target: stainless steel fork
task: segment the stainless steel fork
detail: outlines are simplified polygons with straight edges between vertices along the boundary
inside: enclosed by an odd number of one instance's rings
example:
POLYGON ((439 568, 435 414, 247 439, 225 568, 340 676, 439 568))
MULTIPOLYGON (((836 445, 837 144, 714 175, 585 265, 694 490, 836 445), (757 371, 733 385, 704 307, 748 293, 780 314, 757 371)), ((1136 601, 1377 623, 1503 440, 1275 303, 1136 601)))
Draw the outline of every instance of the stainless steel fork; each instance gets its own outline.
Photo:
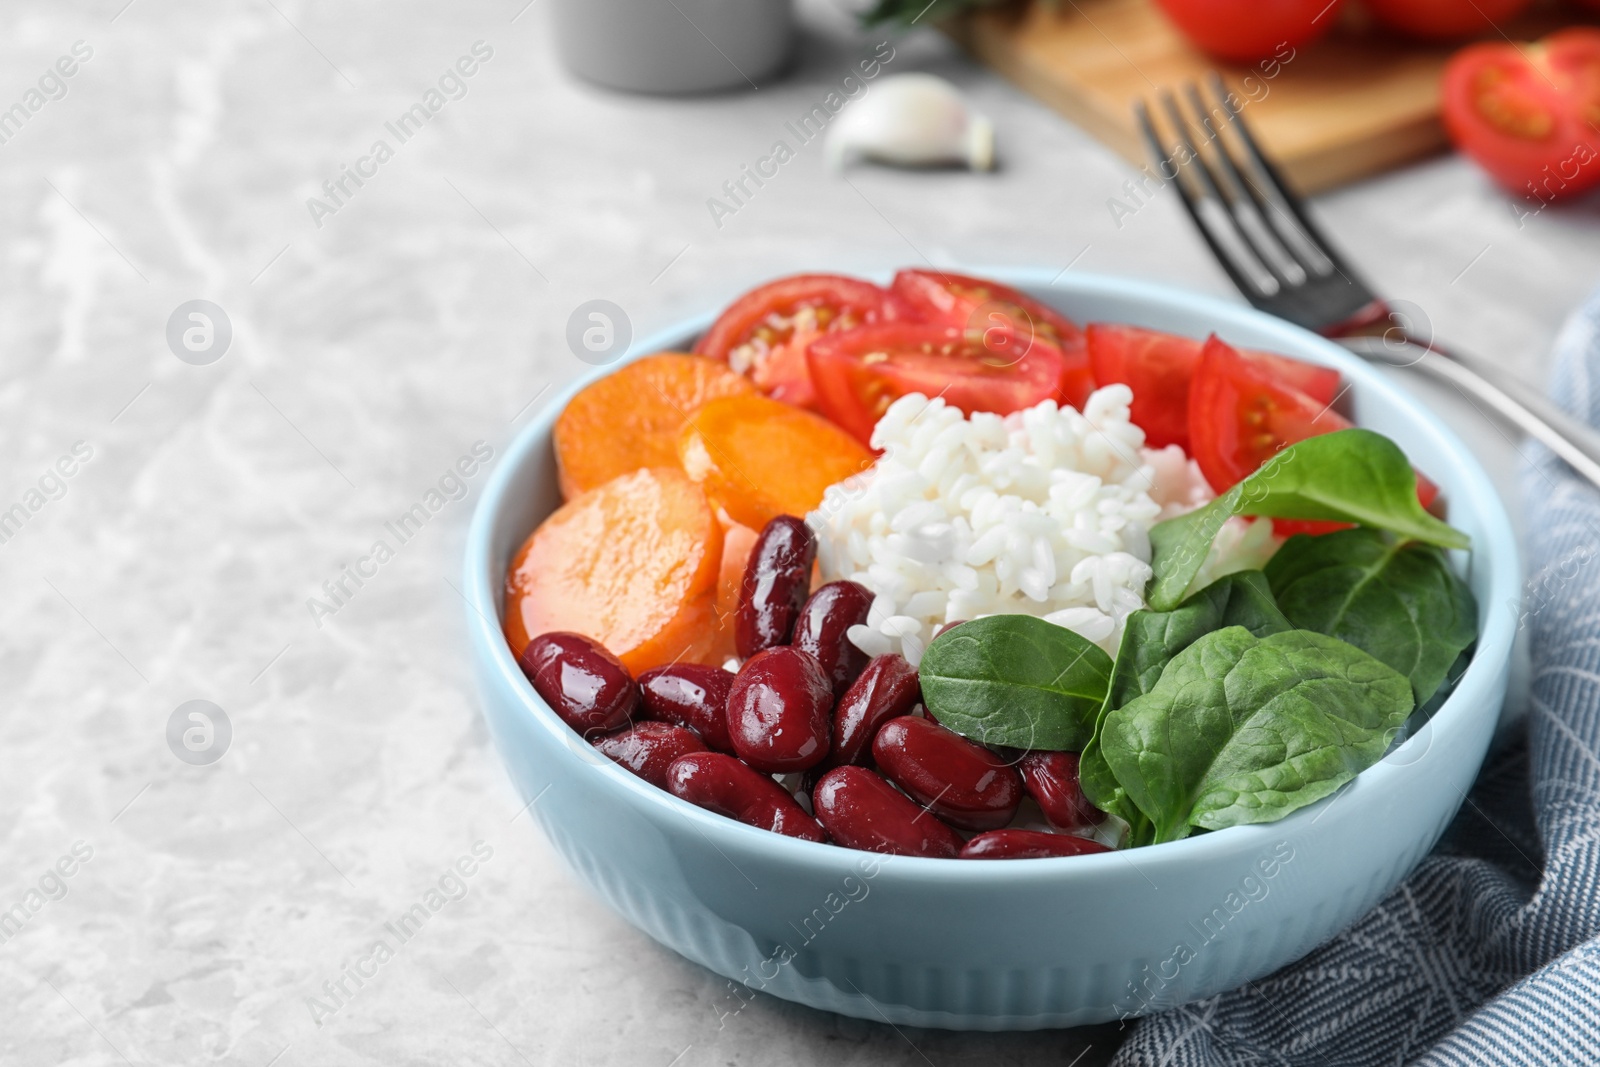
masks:
POLYGON ((1372 362, 1409 367, 1451 385, 1470 400, 1480 402, 1547 446, 1592 483, 1600 488, 1600 434, 1521 383, 1501 378, 1470 357, 1450 351, 1417 329, 1404 313, 1378 296, 1335 248, 1257 144, 1220 76, 1213 72, 1207 85, 1216 102, 1208 105, 1198 86, 1189 83, 1184 93, 1193 114, 1187 118, 1174 94, 1163 91, 1159 102, 1175 134, 1170 149, 1158 133, 1149 108, 1141 101, 1135 108, 1141 134, 1164 179, 1175 185, 1194 223, 1231 279, 1254 307, 1329 337, 1372 362), (1206 134, 1199 144, 1190 134, 1195 127, 1206 134))

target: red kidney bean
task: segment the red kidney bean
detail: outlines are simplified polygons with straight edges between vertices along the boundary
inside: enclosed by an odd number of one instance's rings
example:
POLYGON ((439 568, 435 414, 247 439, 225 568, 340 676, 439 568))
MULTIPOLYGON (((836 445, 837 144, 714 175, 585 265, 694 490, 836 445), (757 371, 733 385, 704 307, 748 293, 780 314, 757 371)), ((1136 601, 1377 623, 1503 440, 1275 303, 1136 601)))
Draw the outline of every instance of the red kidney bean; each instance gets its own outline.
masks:
POLYGON ((710 749, 731 753, 735 751, 728 732, 726 715, 727 701, 735 675, 720 668, 690 664, 681 664, 651 669, 640 675, 638 680, 643 704, 643 715, 649 719, 670 723, 697 731, 710 749))
POLYGON ((837 581, 821 586, 803 605, 796 623, 792 645, 815 656, 831 681, 835 700, 839 698, 864 668, 869 657, 848 641, 847 632, 850 626, 865 623, 873 598, 865 587, 851 581, 837 581))
POLYGON ((793 647, 781 646, 763 651, 746 662, 734 680, 727 703, 727 723, 734 750, 749 765, 761 771, 780 773, 803 770, 817 765, 828 755, 832 693, 826 676, 814 656, 793 647))
POLYGON ((829 766, 866 765, 870 760, 872 742, 883 722, 909 713, 919 702, 921 697, 916 668, 898 654, 887 654, 873 659, 845 692, 833 710, 833 745, 828 760, 829 766))
POLYGON ((1030 859, 1084 855, 1112 851, 1108 847, 1098 842, 1070 835, 1019 829, 999 829, 977 835, 967 842, 958 855, 963 859, 1030 859))
POLYGON ((935 639, 963 624, 966 620, 955 620, 941 625, 934 635, 935 639))
POLYGON ((848 847, 898 855, 954 859, 963 845, 959 834, 896 790, 881 776, 861 766, 844 766, 828 771, 818 782, 812 794, 815 815, 836 843, 848 847))
POLYGON ((691 730, 664 722, 642 721, 625 730, 599 738, 593 742, 595 748, 612 760, 658 788, 667 789, 667 770, 679 756, 707 751, 699 736, 691 730))
POLYGON ((1024 793, 1019 772, 989 750, 941 726, 913 716, 903 716, 887 722, 879 730, 871 748, 879 770, 913 798, 956 827, 971 830, 987 830, 1005 826, 1014 816, 1024 793))
POLYGON ((1036 751, 1024 755, 1018 763, 1026 792, 1038 803, 1048 822, 1059 830, 1073 830, 1097 824, 1105 815, 1093 806, 1082 793, 1079 780, 1079 755, 1071 752, 1050 752, 1036 751))
POLYGON ((751 826, 811 841, 822 842, 827 838, 819 824, 804 811, 790 794, 769 777, 754 770, 734 757, 715 752, 703 752, 681 756, 667 770, 667 789, 681 799, 751 826))
POLYGON ((577 634, 552 631, 530 640, 519 658, 519 665, 541 698, 573 729, 586 736, 610 731, 629 722, 639 703, 639 687, 620 661, 596 642, 577 634))
POLYGON ((742 580, 735 621, 735 645, 740 658, 748 658, 767 648, 787 644, 802 606, 807 599, 817 547, 815 536, 802 520, 790 515, 780 515, 767 522, 749 555, 742 580))

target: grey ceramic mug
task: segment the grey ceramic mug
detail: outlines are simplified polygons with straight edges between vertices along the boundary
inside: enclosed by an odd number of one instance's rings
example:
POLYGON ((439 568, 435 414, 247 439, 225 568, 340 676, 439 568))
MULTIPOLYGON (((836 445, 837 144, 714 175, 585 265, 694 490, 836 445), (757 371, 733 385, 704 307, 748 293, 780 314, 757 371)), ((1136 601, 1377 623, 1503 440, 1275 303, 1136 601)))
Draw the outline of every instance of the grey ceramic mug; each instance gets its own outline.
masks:
POLYGON ((757 86, 787 60, 793 36, 792 0, 556 0, 554 13, 558 48, 565 64, 575 75, 607 87, 635 92, 686 93, 757 86))

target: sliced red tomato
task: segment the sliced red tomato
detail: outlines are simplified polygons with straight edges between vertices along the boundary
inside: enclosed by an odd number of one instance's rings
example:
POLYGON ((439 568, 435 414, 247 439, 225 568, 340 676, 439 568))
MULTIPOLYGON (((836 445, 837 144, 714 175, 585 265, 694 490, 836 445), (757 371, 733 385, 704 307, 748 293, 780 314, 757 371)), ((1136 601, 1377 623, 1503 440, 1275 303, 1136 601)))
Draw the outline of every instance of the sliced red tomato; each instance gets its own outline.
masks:
POLYGON ((1600 29, 1575 27, 1552 34, 1536 44, 1485 43, 1458 52, 1446 68, 1443 82, 1444 122, 1455 145, 1510 191, 1545 201, 1576 195, 1600 183, 1600 29))
POLYGON ((1248 360, 1260 363, 1271 378, 1280 384, 1297 390, 1324 404, 1333 404, 1339 397, 1342 387, 1342 378, 1336 369, 1273 353, 1254 350, 1241 350, 1241 354, 1248 360))
POLYGON ((1517 15, 1529 5, 1530 0, 1387 0, 1365 0, 1365 6, 1377 21, 1388 27, 1416 37, 1437 40, 1449 40, 1481 34, 1496 34, 1501 23, 1517 15))
POLYGON ((1063 357, 1063 371, 1057 400, 1080 409, 1095 386, 1080 327, 1065 315, 1011 287, 980 278, 946 272, 905 269, 897 273, 889 289, 923 320, 959 329, 977 331, 992 339, 996 333, 1009 332, 1027 341, 1037 338, 1057 348, 1063 357))
POLYGON ((732 303, 695 345, 694 353, 727 362, 773 398, 804 407, 814 407, 815 399, 806 360, 806 349, 818 336, 908 316, 905 308, 887 290, 871 283, 841 275, 805 274, 784 278, 753 289, 732 303))
POLYGON ((1188 401, 1191 379, 1200 357, 1201 343, 1190 338, 1130 326, 1092 323, 1086 327, 1087 350, 1095 380, 1103 384, 1124 383, 1133 389, 1130 419, 1145 432, 1147 445, 1156 449, 1175 443, 1189 452, 1188 401))
POLYGON ((872 429, 893 401, 912 392, 939 398, 969 414, 980 411, 1008 414, 1054 398, 1061 379, 1063 356, 1058 347, 1037 338, 1020 354, 1003 348, 997 353, 975 332, 932 324, 894 323, 829 334, 813 342, 807 357, 820 411, 869 447, 872 429))
MULTIPOLYGON (((1094 379, 1101 384, 1122 383, 1129 385, 1135 395, 1130 410, 1131 420, 1145 431, 1147 444, 1157 449, 1174 443, 1190 452, 1189 403, 1191 380, 1201 360, 1203 341, 1126 325, 1092 323, 1086 329, 1086 345, 1094 379)), ((1338 371, 1266 352, 1241 351, 1241 358, 1259 363, 1274 382, 1297 389, 1326 406, 1333 402, 1341 385, 1338 371)))
POLYGON ((1351 423, 1327 406, 1297 389, 1275 382, 1260 362, 1251 360, 1213 335, 1204 343, 1200 364, 1193 377, 1189 395, 1189 423, 1193 457, 1215 492, 1222 493, 1256 470, 1281 449, 1306 438, 1349 427, 1351 423))
MULTIPOLYGON (((1213 489, 1220 494, 1255 471, 1280 450, 1302 440, 1353 425, 1323 402, 1273 379, 1266 363, 1238 351, 1212 335, 1205 343, 1199 368, 1195 372, 1189 396, 1192 454, 1213 489)), ((1351 524, 1327 521, 1274 519, 1274 532, 1284 537, 1298 533, 1321 534, 1349 528, 1351 524)), ((1437 486, 1417 471, 1418 498, 1426 509, 1440 494, 1437 486)))
POLYGON ((1075 339, 1064 343, 1061 349, 1063 360, 1063 370, 1056 396, 1058 403, 1076 408, 1081 411, 1088 397, 1098 387, 1088 358, 1086 341, 1081 334, 1075 339))

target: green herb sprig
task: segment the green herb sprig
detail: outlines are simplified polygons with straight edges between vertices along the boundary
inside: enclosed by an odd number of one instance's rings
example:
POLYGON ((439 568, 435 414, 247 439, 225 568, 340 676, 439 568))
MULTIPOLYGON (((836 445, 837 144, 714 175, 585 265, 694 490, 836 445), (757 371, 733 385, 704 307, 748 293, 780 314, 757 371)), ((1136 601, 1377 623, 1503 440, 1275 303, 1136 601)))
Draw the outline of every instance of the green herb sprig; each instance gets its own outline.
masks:
POLYGON ((887 23, 895 23, 906 26, 930 24, 972 10, 991 7, 1020 6, 1024 0, 930 0, 877 0, 873 7, 861 16, 862 24, 869 26, 887 23))

